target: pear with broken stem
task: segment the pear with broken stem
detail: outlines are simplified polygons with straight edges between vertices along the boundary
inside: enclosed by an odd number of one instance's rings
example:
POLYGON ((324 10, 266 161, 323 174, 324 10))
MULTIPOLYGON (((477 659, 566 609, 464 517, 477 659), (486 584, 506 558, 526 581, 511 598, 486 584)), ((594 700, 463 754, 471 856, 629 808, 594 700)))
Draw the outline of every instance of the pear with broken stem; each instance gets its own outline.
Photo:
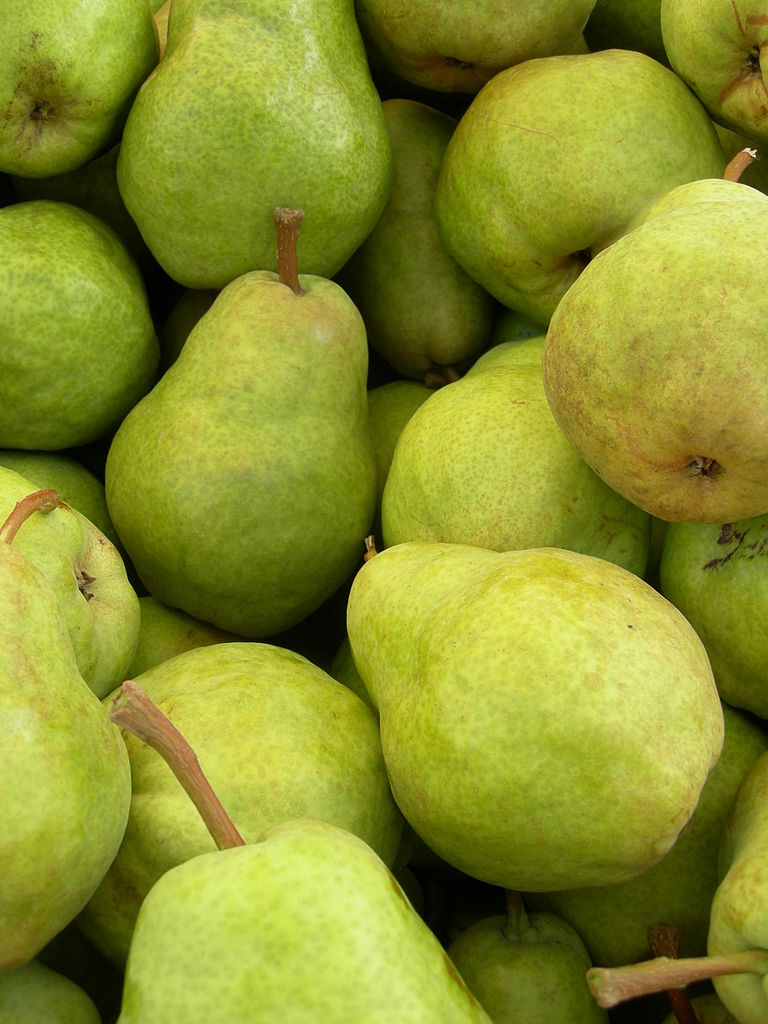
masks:
POLYGON ((176 1024, 180 1020, 206 1020, 207 1024, 279 1024, 290 1019, 312 1024, 380 1024, 392 1020, 417 1020, 423 1024, 490 1024, 490 1020, 460 978, 457 971, 385 865, 364 842, 343 829, 311 819, 290 819, 267 830, 254 844, 243 845, 240 836, 226 822, 226 812, 200 774, 195 755, 189 751, 178 753, 179 735, 168 728, 163 715, 148 705, 136 684, 128 680, 117 694, 111 714, 114 720, 163 752, 212 830, 219 848, 171 869, 155 883, 140 911, 128 958, 119 1024, 176 1024))

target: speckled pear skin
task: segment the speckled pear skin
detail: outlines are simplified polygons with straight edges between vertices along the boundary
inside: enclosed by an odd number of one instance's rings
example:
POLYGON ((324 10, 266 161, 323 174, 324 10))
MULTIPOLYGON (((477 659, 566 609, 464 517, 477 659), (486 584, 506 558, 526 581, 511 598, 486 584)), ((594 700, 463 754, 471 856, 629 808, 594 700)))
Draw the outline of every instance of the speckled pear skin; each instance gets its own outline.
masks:
POLYGON ((498 300, 545 326, 563 294, 584 269, 585 262, 625 232, 642 209, 664 192, 683 181, 722 175, 726 160, 710 119, 698 100, 670 70, 639 51, 613 50, 545 57, 520 63, 497 74, 475 97, 449 142, 436 191, 436 211, 442 238, 454 258, 498 300))
POLYGON ((496 1024, 547 1024, 551 1021, 566 1021, 570 1024, 608 1024, 607 1012, 599 1007, 587 985, 586 972, 592 965, 588 952, 576 931, 563 919, 546 912, 523 913, 517 919, 512 915, 497 915, 479 920, 464 930, 450 943, 447 952, 467 984, 496 1024))
POLYGON ((608 561, 550 547, 500 553, 463 545, 409 542, 385 549, 367 561, 356 576, 348 599, 348 633, 357 668, 379 711, 383 752, 394 795, 409 824, 440 857, 469 875, 504 888, 538 891, 617 882, 645 871, 664 856, 691 815, 723 741, 723 714, 704 647, 682 614, 641 579, 608 561))
POLYGON ((587 464, 553 419, 543 388, 540 360, 521 361, 521 349, 533 345, 531 340, 509 343, 490 360, 493 349, 480 358, 486 364, 431 394, 405 423, 396 445, 381 499, 382 540, 387 546, 413 540, 474 544, 499 550, 546 546, 562 547, 611 560, 641 576, 645 573, 650 541, 650 516, 606 485, 587 464))
POLYGON ((434 210, 435 190, 445 150, 457 123, 454 118, 421 102, 407 99, 389 99, 382 104, 392 144, 394 167, 392 185, 384 211, 371 232, 342 269, 337 279, 349 292, 366 321, 369 343, 401 376, 421 381, 432 367, 470 363, 488 344, 496 302, 448 253, 440 237, 434 210))
POLYGON ((33 200, 0 208, 0 246, 4 254, 0 274, 0 358, 5 369, 0 380, 0 447, 57 450, 82 445, 108 436, 135 402, 151 387, 161 355, 149 309, 144 283, 135 263, 114 231, 93 215, 72 205, 49 200, 33 200))
POLYGON ((300 275, 305 294, 298 296, 269 272, 252 272, 227 285, 190 334, 178 358, 147 397, 132 409, 114 436, 106 461, 105 484, 109 514, 144 585, 158 600, 247 638, 271 636, 301 621, 345 582, 358 566, 375 507, 376 487, 365 390, 368 352, 362 318, 341 287, 326 279, 300 275))
MULTIPOLYGON (((743 950, 768 950, 768 814, 768 753, 764 753, 754 764, 743 780, 733 804, 721 837, 719 860, 721 881, 712 901, 707 953, 712 956, 734 953, 743 950)), ((768 992, 765 976, 757 973, 746 973, 721 979, 713 979, 715 991, 725 1006, 741 1024, 761 1024, 768 1012, 768 992)))
POLYGON ((309 820, 292 820, 266 831, 256 844, 205 854, 166 873, 154 886, 140 912, 127 965, 120 1024, 176 1024, 180 1021, 205 1021, 209 1024, 280 1024, 290 1020, 310 1024, 406 1024, 488 1024, 490 1020, 467 989, 439 943, 412 906, 389 870, 363 841, 336 826, 309 820))
POLYGON ((120 733, 77 669, 73 647, 54 592, 40 572, 15 547, 0 542, 0 585, 3 632, 0 652, 0 777, 13 782, 0 790, 0 813, 5 824, 0 837, 0 870, 4 882, 0 891, 0 972, 27 962, 80 911, 103 877, 120 844, 128 815, 131 788, 128 755, 120 733))
MULTIPOLYGON (((208 779, 246 842, 254 842, 265 828, 287 818, 310 816, 346 828, 366 841, 388 865, 393 865, 404 823, 391 794, 382 755, 376 717, 358 696, 297 653, 267 644, 236 642, 190 650, 150 669, 137 678, 140 685, 193 746, 208 779)), ((123 842, 106 876, 78 920, 89 939, 116 962, 124 964, 141 901, 164 871, 216 847, 194 805, 160 756, 130 734, 125 734, 133 781, 131 810, 123 842)))
POLYGON ((0 109, 4 110, 0 127, 0 171, 41 178, 73 170, 90 160, 117 138, 136 91, 157 62, 159 42, 147 0, 112 0, 108 3, 83 4, 76 0, 38 0, 32 5, 22 0, 3 0, 3 53, 0 62, 0 109))
MULTIPOLYGON (((45 514, 34 514, 24 522, 13 541, 14 548, 26 556, 43 575, 54 590, 74 648, 79 672, 98 698, 102 697, 123 682, 137 643, 140 625, 140 609, 137 595, 127 577, 124 563, 118 550, 94 525, 75 509, 66 504, 45 514)), ((40 486, 3 464, 0 454, 0 523, 11 513, 17 501, 37 490, 40 486)))
POLYGON ((102 1024, 100 1013, 90 996, 77 984, 64 975, 33 959, 15 970, 0 973, 0 1023, 7 1024, 22 1021, 26 1024, 102 1024))
POLYGON ((762 334, 768 313, 768 297, 760 267, 768 223, 768 195, 738 182, 712 178, 679 185, 646 210, 643 221, 592 260, 565 296, 550 321, 542 359, 546 394, 555 419, 585 459, 612 488, 662 520, 724 524, 768 512, 768 406, 762 334), (747 233, 756 240, 746 248, 741 242, 747 233))
POLYGON ((125 125, 117 168, 119 188, 127 208, 160 266, 176 281, 194 288, 220 288, 242 272, 276 269, 272 212, 275 206, 302 207, 306 215, 298 245, 298 265, 306 273, 332 277, 372 229, 383 209, 391 182, 391 149, 380 101, 372 83, 351 0, 226 0, 173 0, 165 55, 138 95, 125 125))

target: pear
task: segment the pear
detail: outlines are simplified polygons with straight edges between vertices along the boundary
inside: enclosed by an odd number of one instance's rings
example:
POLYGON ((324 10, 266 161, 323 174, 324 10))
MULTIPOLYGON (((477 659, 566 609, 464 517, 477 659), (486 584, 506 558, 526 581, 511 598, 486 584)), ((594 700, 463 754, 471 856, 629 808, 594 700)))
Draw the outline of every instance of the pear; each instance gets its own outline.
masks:
MULTIPOLYGON (((140 624, 140 609, 137 595, 128 579, 121 555, 110 541, 88 519, 60 500, 58 506, 44 516, 31 516, 23 522, 15 536, 14 545, 44 576, 54 590, 72 641, 79 671, 90 688, 101 698, 117 686, 124 678, 137 644, 140 624)), ((0 521, 13 513, 17 504, 30 500, 38 489, 36 484, 10 469, 0 465, 0 521)))
POLYGON ((13 783, 2 787, 0 805, 4 826, 0 843, 0 872, 4 881, 0 897, 0 972, 18 967, 35 957, 47 942, 76 916, 95 890, 117 852, 127 821, 131 789, 128 755, 119 731, 79 673, 69 632, 62 616, 59 600, 46 579, 16 547, 4 540, 0 540, 0 592, 2 599, 3 638, 0 647, 0 719, 3 723, 3 740, 0 746, 0 775, 13 783))
POLYGON ((650 525, 648 515, 612 490, 592 471, 553 419, 543 388, 540 357, 543 341, 508 342, 503 353, 489 350, 462 379, 438 389, 411 415, 398 438, 381 500, 382 535, 385 546, 408 541, 434 541, 477 545, 500 551, 541 546, 562 547, 611 560, 642 576, 648 557, 650 525), (530 360, 520 360, 523 345, 529 346, 530 360))
POLYGON ((249 638, 272 636, 297 624, 318 608, 356 570, 375 509, 376 486, 366 398, 367 348, 363 318, 342 288, 328 279, 302 274, 294 285, 266 270, 240 276, 223 289, 189 335, 178 358, 151 391, 128 414, 113 437, 104 469, 109 514, 146 589, 158 600, 229 631, 249 638))
POLYGON ((196 808, 218 848, 169 869, 153 886, 139 911, 126 968, 120 1024, 160 1024, 199 1019, 202 1012, 209 1024, 276 1024, 287 1020, 371 1024, 411 1020, 433 1024, 489 1024, 489 1020, 389 869, 365 841, 342 827, 316 819, 289 818, 268 828, 247 846, 197 761, 195 750, 136 682, 125 681, 112 702, 109 717, 161 754, 196 808))
POLYGON ((236 4, 210 0, 172 0, 165 54, 138 94, 125 124, 117 167, 118 183, 123 200, 157 261, 171 278, 191 288, 218 289, 246 271, 276 269, 272 209, 277 205, 301 206, 307 215, 298 253, 303 272, 332 278, 370 232, 384 208, 391 181, 391 148, 379 98, 371 80, 362 42, 350 0, 243 0, 236 4))
POLYGON ((401 376, 421 381, 432 369, 471 363, 487 345, 496 301, 449 256, 439 235, 434 209, 435 190, 444 152, 457 123, 455 119, 425 104, 406 99, 388 99, 382 105, 390 135, 393 154, 393 182, 386 207, 372 231, 336 277, 358 307, 365 322, 369 343, 401 376))
POLYGON ((511 893, 507 913, 481 919, 462 931, 448 946, 447 953, 471 990, 495 1024, 509 1024, 562 1021, 572 1024, 608 1024, 608 1014, 596 1004, 586 982, 586 971, 591 965, 590 957, 579 935, 567 922, 553 914, 542 912, 527 913, 521 900, 511 893))
POLYGON ((765 0, 740 0, 739 4, 714 2, 710 0, 661 0, 660 23, 664 46, 672 68, 700 99, 715 120, 756 140, 768 141, 768 95, 766 70, 761 61, 768 38, 765 0))
POLYGON ((693 625, 706 647, 722 699, 736 706, 745 708, 764 718, 768 718, 768 644, 761 629, 755 629, 755 622, 761 620, 768 605, 768 587, 765 579, 763 558, 768 557, 768 515, 721 524, 669 523, 662 548, 659 585, 662 593, 677 606, 693 625))
POLYGON ((355 8, 360 26, 372 56, 406 81, 437 92, 474 93, 499 71, 525 60, 550 54, 575 52, 581 45, 581 33, 596 0, 558 0, 544 4, 537 0, 514 3, 496 0, 478 5, 429 0, 356 0, 355 8))
POLYGON ((644 220, 593 260, 565 296, 550 321, 543 357, 545 391, 555 419, 590 466, 615 490, 660 519, 722 524, 768 512, 768 479, 765 438, 768 434, 768 404, 761 334, 768 308, 760 261, 768 218, 768 196, 740 182, 713 178, 677 186, 644 212, 644 220))
POLYGON ((436 192, 438 227, 448 250, 467 272, 498 300, 546 327, 557 303, 593 257, 624 233, 649 203, 679 183, 722 173, 726 162, 713 126, 704 108, 672 71, 640 52, 616 49, 591 53, 543 57, 523 62, 498 73, 476 96, 457 126, 447 147, 436 192))
POLYGON ((26 1024, 102 1024, 101 1017, 96 1006, 87 993, 73 981, 36 960, 32 959, 20 967, 0 973, 0 1024, 17 1024, 22 1021, 26 1024))
POLYGON ((0 50, 0 107, 4 114, 0 126, 0 170, 30 177, 45 177, 74 170, 116 141, 135 94, 157 61, 157 36, 148 0, 112 0, 108 3, 83 4, 76 0, 41 0, 32 5, 21 0, 3 0, 3 41, 0 50))
POLYGON ((174 1024, 183 1019, 196 1020, 202 1011, 208 1024, 274 1024, 290 1020, 321 1024, 383 1024, 392 1020, 436 1024, 489 1024, 490 1020, 470 993, 434 935, 428 929, 389 870, 362 840, 337 826, 310 820, 290 820, 270 828, 253 844, 203 854, 165 873, 148 894, 139 915, 127 964, 120 1024, 174 1024))
POLYGON ((179 610, 163 604, 151 595, 143 595, 139 598, 140 614, 140 624, 137 642, 132 661, 123 675, 127 678, 134 678, 153 666, 186 651, 213 644, 242 640, 243 638, 228 633, 208 623, 196 619, 179 610))
MULTIPOLYGON (((300 655, 272 645, 236 641, 188 650, 147 670, 136 681, 194 747, 203 769, 247 842, 255 841, 266 827, 290 817, 309 817, 329 821, 362 837, 389 866, 393 865, 404 822, 393 800, 384 766, 376 716, 356 695, 300 655)), ((140 905, 154 883, 170 868, 213 848, 212 840, 185 792, 154 751, 128 733, 126 737, 134 789, 124 840, 109 870, 77 922, 92 942, 116 963, 124 964, 140 905)))
POLYGON ((725 823, 741 782, 758 758, 768 747, 768 734, 762 721, 744 712, 723 704, 725 732, 722 754, 706 780, 694 813, 671 849, 658 864, 634 878, 614 885, 528 895, 527 902, 534 910, 554 913, 567 921, 583 939, 593 961, 601 965, 617 965, 647 958, 650 954, 648 928, 658 922, 675 922, 680 957, 700 956, 706 952, 711 903, 719 881, 718 848, 725 823))
POLYGON ((357 573, 349 595, 347 629, 356 666, 379 712, 382 747, 393 793, 408 823, 441 858, 472 877, 507 888, 540 891, 619 882, 649 869, 667 853, 691 815, 723 742, 723 713, 703 644, 678 610, 633 573, 600 558, 552 548, 497 552, 475 546, 416 541, 389 547, 369 558, 357 573))
POLYGON ((0 278, 0 356, 6 369, 0 381, 0 447, 57 450, 83 445, 110 435, 130 408, 151 387, 159 361, 159 347, 149 309, 144 283, 135 262, 116 233, 93 214, 67 203, 40 199, 0 208, 0 246, 4 254, 0 278))

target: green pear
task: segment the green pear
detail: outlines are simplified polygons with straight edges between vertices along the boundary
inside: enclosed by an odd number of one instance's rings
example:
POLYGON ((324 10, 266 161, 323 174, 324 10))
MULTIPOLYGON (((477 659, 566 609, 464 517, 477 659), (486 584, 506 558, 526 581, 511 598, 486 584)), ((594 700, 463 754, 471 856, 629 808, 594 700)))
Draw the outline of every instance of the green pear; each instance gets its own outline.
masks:
POLYGON ((393 180, 388 202, 375 227, 336 277, 359 308, 365 322, 369 343, 401 376, 421 381, 432 368, 469 363, 487 346, 496 301, 449 256, 439 236, 434 209, 434 196, 444 152, 457 123, 455 119, 425 104, 406 99, 390 99, 382 104, 393 150, 393 180))
POLYGON ((356 0, 355 7, 361 29, 371 53, 404 80, 438 92, 474 93, 492 77, 503 69, 531 58, 574 51, 580 47, 581 33, 596 0, 559 1, 544 3, 534 0, 511 4, 498 0, 481 4, 452 3, 447 0, 356 0))
POLYGON ((768 141, 768 78, 761 64, 761 57, 768 38, 768 9, 764 0, 739 0, 730 4, 708 0, 662 0, 660 10, 662 38, 671 67, 699 98, 716 121, 758 140, 768 141))
POLYGON ((751 715, 723 704, 725 732, 722 754, 706 780, 694 813, 665 857, 656 865, 633 879, 612 885, 530 895, 527 899, 532 909, 548 911, 562 917, 572 925, 584 941, 594 962, 603 965, 616 965, 638 961, 650 956, 648 928, 658 922, 673 922, 677 930, 680 957, 700 956, 706 952, 711 903, 719 881, 718 849, 725 822, 742 780, 760 755, 768 748, 768 734, 762 722, 751 715))
POLYGON ((157 61, 157 36, 148 0, 112 0, 108 3, 81 3, 77 0, 38 0, 33 4, 20 0, 3 0, 3 33, 0 57, 0 170, 29 177, 46 177, 79 168, 117 139, 135 94, 157 61))
POLYGON ((120 1024, 171 1024, 199 1019, 202 1012, 208 1024, 274 1024, 299 1020, 308 1024, 383 1024, 393 1020, 423 1024, 490 1024, 489 1019, 467 988, 437 940, 418 915, 390 871, 363 840, 329 823, 293 819, 266 830, 255 843, 203 854, 166 872, 155 884, 142 905, 127 963, 120 1024))
POLYGON ((768 556, 768 515, 718 525, 687 523, 669 523, 662 551, 660 566, 660 588, 663 594, 678 607, 693 625, 706 647, 721 698, 736 706, 746 708, 763 718, 768 718, 768 646, 761 630, 754 628, 768 606, 768 590, 763 570, 763 558, 768 556))
POLYGON ((545 334, 540 333, 540 329, 534 335, 497 341, 469 367, 464 376, 474 376, 479 372, 491 367, 498 362, 499 367, 509 367, 523 364, 537 367, 540 371, 542 354, 545 341, 545 334))
POLYGON ((159 359, 159 348, 149 309, 144 283, 132 257, 114 231, 92 214, 67 203, 39 199, 0 208, 0 246, 4 254, 0 276, 0 357, 6 369, 0 381, 0 447, 57 450, 82 445, 107 436, 152 384, 159 359))
POLYGON ((145 587, 157 599, 226 630, 249 638, 272 636, 302 621, 350 577, 357 567, 375 509, 376 487, 366 399, 367 348, 364 324, 354 304, 337 284, 325 278, 301 274, 295 287, 271 272, 253 272, 237 278, 224 288, 190 334, 178 358, 151 391, 125 418, 111 442, 104 473, 109 514, 145 587))
POLYGON ((165 54, 137 96, 124 127, 117 169, 119 188, 126 206, 156 259, 170 277, 191 288, 218 289, 246 271, 275 269, 273 210, 276 205, 300 206, 307 214, 299 246, 299 262, 305 272, 331 278, 367 236, 383 210, 391 181, 391 150, 380 102, 369 74, 364 49, 350 0, 242 0, 238 4, 216 0, 172 0, 165 54))
MULTIPOLYGON (((30 516, 19 529, 13 544, 43 575, 54 590, 72 641, 79 671, 90 688, 101 698, 121 683, 133 657, 139 635, 140 613, 138 598, 128 578, 122 557, 115 547, 90 521, 64 502, 44 516, 30 516)), ((17 504, 39 489, 37 485, 14 471, 0 465, 0 522, 10 515, 17 504)))
POLYGON ((20 551, 3 539, 0 543, 0 587, 3 634, 0 646, 0 718, 3 723, 3 741, 0 745, 0 777, 11 781, 0 789, 0 811, 4 825, 0 842, 0 873, 4 881, 0 893, 0 972, 19 967, 37 955, 46 943, 77 915, 97 887, 118 850, 127 821, 131 788, 128 755, 119 731, 78 670, 69 631, 62 616, 60 602, 46 579, 20 551))
POLYGON ((711 120, 697 99, 672 71, 638 51, 614 49, 584 54, 543 57, 518 64, 497 74, 478 94, 461 119, 447 147, 436 192, 436 211, 441 235, 452 256, 500 302, 546 326, 558 302, 593 257, 629 229, 634 219, 651 201, 681 182, 722 174, 726 162, 711 120))
POLYGON ((186 651, 213 644, 242 640, 243 638, 228 633, 208 623, 195 619, 180 610, 163 604, 151 595, 144 595, 139 598, 140 614, 140 624, 137 643, 133 658, 125 673, 125 678, 134 678, 154 666, 186 651))
POLYGON ((739 182, 713 178, 684 184, 672 190, 645 212, 645 219, 593 260, 563 298, 550 322, 543 357, 545 390, 555 419, 590 466, 615 490, 660 519, 722 524, 768 512, 768 448, 768 406, 761 337, 768 306, 760 262, 768 219, 768 196, 739 182))
POLYGON ((723 714, 703 644, 678 610, 634 574, 603 559, 550 547, 506 552, 449 543, 405 542, 370 556, 356 575, 349 595, 347 627, 356 666, 379 712, 382 747, 394 796, 408 823, 437 854, 460 871, 490 883, 523 891, 542 891, 623 881, 651 867, 667 853, 691 815, 723 742, 723 714))
POLYGON ((608 1024, 608 1014, 597 1005, 586 983, 586 971, 591 965, 590 957, 579 935, 567 922, 553 914, 542 912, 527 913, 519 901, 511 900, 507 914, 483 918, 459 934, 448 947, 447 953, 470 989, 495 1024, 512 1024, 557 1021, 566 1021, 570 1024, 608 1024))
POLYGON ((0 449, 0 465, 14 471, 38 487, 56 490, 60 497, 88 520, 119 549, 120 542, 108 513, 103 482, 87 467, 76 459, 72 453, 34 451, 14 449, 0 449))
POLYGON ((19 967, 0 973, 0 1024, 94 1024, 102 1024, 101 1017, 95 1004, 82 988, 69 979, 34 959, 19 967))
POLYGON ((590 50, 613 48, 637 50, 664 64, 668 63, 662 39, 660 16, 661 0, 597 0, 584 29, 585 39, 590 50))
MULTIPOLYGON (((642 576, 646 568, 649 542, 649 516, 606 485, 585 462, 552 418, 543 387, 539 354, 544 342, 513 342, 491 362, 433 393, 409 418, 397 442, 381 500, 382 538, 387 547, 405 541, 435 541, 476 545, 500 551, 543 546, 561 547, 608 559, 642 576), (520 360, 521 345, 529 346, 531 360, 520 360)), ((493 350, 480 359, 487 360, 493 350)))
MULTIPOLYGON (((391 866, 398 848, 403 822, 392 797, 382 757, 376 716, 355 694, 297 653, 267 644, 234 642, 192 649, 152 667, 137 678, 142 688, 193 746, 204 771, 244 838, 252 843, 267 826, 291 817, 310 817, 328 821, 359 835, 391 866)), ((92 942, 115 962, 124 963, 141 903, 157 879, 172 867, 213 848, 212 839, 181 785, 155 751, 132 735, 125 734, 134 788, 124 840, 111 866, 77 922, 92 942)))
MULTIPOLYGON (((707 951, 711 957, 735 954, 743 951, 760 950, 768 961, 768 799, 768 755, 764 754, 755 763, 743 781, 735 800, 722 835, 719 855, 722 879, 712 901, 707 951)), ((768 991, 765 984, 768 966, 764 965, 761 970, 713 978, 715 991, 725 1006, 741 1024, 758 1024, 768 1016, 768 991)))

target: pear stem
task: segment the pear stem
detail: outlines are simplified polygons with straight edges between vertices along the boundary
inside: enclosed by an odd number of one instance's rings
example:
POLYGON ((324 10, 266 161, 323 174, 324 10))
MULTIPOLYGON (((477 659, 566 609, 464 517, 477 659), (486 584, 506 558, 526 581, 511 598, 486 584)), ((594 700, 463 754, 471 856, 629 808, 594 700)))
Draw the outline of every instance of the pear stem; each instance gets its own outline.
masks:
POLYGON ((723 177, 726 180, 737 182, 739 181, 744 170, 757 158, 758 154, 756 149, 747 147, 737 152, 731 159, 724 170, 723 177))
POLYGON ((504 893, 507 919, 501 930, 503 935, 511 941, 518 937, 523 927, 527 926, 528 920, 522 895, 519 891, 506 889, 504 893))
POLYGON ((297 258, 297 243, 301 225, 305 212, 300 208, 275 207, 273 215, 277 234, 277 262, 278 274, 280 282, 291 288, 296 296, 304 294, 304 290, 299 281, 297 258))
POLYGON ((218 849, 225 849, 246 844, 203 773, 195 752, 180 732, 134 680, 126 680, 122 684, 112 703, 109 714, 112 721, 128 731, 153 748, 164 758, 198 810, 218 849))
POLYGON ((36 512, 46 514, 64 504, 58 493, 51 489, 40 489, 30 493, 18 501, 11 512, 0 527, 0 541, 10 544, 26 520, 36 512))
POLYGON ((376 546, 374 535, 371 534, 366 537, 364 541, 365 550, 364 557, 364 561, 367 561, 378 553, 376 546))
MULTIPOLYGON (((676 959, 679 957, 679 931, 675 926, 659 922, 648 927, 648 937, 650 949, 653 955, 657 957, 663 956, 676 959)), ((666 992, 678 1024, 699 1024, 689 996, 684 988, 670 988, 666 992)))
POLYGON ((613 968, 594 967, 587 971, 587 982, 592 993, 599 1005, 604 1008, 611 1008, 627 1000, 684 986, 718 976, 742 973, 754 973, 765 975, 768 971, 768 952, 761 950, 748 950, 724 956, 700 957, 676 959, 661 957, 625 966, 613 968))
POLYGON ((435 364, 430 369, 425 372, 423 380, 424 385, 429 388, 435 390, 440 388, 450 383, 454 383, 462 377, 454 367, 449 365, 441 365, 435 364))

